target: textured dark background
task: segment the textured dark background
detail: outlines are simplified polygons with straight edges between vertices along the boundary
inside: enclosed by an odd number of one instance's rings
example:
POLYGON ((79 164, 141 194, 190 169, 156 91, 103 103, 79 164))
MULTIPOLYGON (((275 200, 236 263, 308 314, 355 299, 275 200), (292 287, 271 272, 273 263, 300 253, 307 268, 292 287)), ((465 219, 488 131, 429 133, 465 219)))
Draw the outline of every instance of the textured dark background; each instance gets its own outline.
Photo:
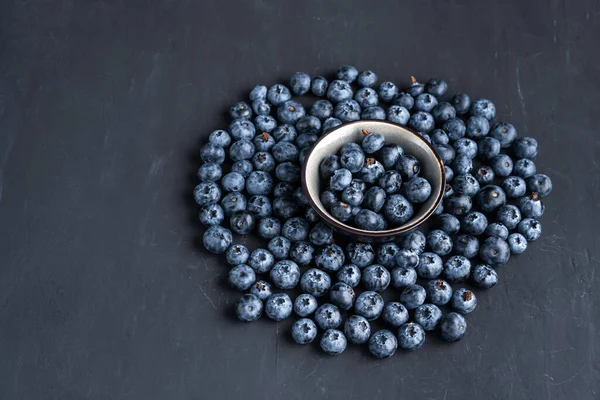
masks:
POLYGON ((542 399, 598 399, 600 395, 600 309, 598 237, 599 177, 598 94, 600 90, 600 5, 598 1, 343 1, 82 1, 4 0, 0 6, 0 399, 277 399, 281 398, 542 399), (498 106, 498 115, 540 141, 539 169, 554 179, 554 194, 548 199, 542 238, 500 271, 501 284, 480 296, 479 309, 470 317, 467 338, 450 346, 432 339, 417 353, 399 353, 392 359, 377 362, 355 347, 335 358, 289 343, 287 325, 267 321, 241 326, 229 314, 235 296, 222 282, 227 270, 222 258, 209 255, 198 246, 199 227, 191 199, 198 149, 211 130, 226 126, 225 111, 258 83, 274 84, 297 70, 329 75, 343 62, 375 70, 383 78, 405 83, 409 75, 444 77, 452 90, 492 98, 498 106))

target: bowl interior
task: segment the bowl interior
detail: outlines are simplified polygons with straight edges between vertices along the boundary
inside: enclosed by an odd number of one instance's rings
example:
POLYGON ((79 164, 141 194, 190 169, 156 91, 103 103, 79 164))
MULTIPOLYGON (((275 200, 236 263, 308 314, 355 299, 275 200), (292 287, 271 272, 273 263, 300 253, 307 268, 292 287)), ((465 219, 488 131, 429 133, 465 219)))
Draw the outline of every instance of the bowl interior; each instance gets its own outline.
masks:
POLYGON ((387 122, 379 121, 357 121, 341 125, 333 129, 316 143, 305 161, 302 171, 302 183, 309 201, 317 213, 328 222, 348 233, 367 236, 383 236, 402 233, 414 228, 432 215, 442 199, 445 184, 443 163, 431 145, 418 134, 402 126, 387 122), (350 142, 361 143, 363 136, 362 129, 382 134, 385 138, 387 144, 391 143, 401 145, 407 155, 412 155, 421 162, 421 176, 425 178, 431 183, 432 193, 429 199, 421 205, 410 220, 402 226, 382 231, 367 231, 342 223, 331 216, 320 201, 321 183, 319 172, 319 167, 324 158, 332 154, 337 154, 343 145, 350 142))

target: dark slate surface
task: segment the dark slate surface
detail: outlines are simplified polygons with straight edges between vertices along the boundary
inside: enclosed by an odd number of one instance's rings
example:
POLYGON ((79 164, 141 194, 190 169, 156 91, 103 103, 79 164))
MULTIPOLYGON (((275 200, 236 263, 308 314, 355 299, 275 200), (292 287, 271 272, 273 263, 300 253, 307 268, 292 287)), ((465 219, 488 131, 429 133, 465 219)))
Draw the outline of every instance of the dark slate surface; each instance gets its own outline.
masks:
POLYGON ((599 177, 598 94, 600 90, 600 6, 597 1, 541 2, 400 2, 166 1, 7 1, 0 6, 0 399, 304 399, 308 398, 515 399, 596 399, 600 397, 600 309, 598 237, 599 177), (431 337, 423 350, 376 362, 356 347, 333 359, 310 347, 293 346, 287 336, 288 324, 267 322, 241 326, 229 314, 235 295, 222 284, 227 271, 222 258, 209 255, 198 246, 199 227, 191 199, 198 149, 211 130, 226 126, 225 111, 257 83, 273 84, 297 70, 330 75, 342 62, 376 70, 382 78, 406 82, 408 76, 440 76, 448 80, 452 89, 494 99, 500 118, 512 121, 521 133, 535 136, 541 145, 538 167, 552 177, 556 189, 547 202, 543 238, 500 271, 501 284, 481 295, 477 312, 469 318, 469 335, 460 343, 448 346, 431 337))

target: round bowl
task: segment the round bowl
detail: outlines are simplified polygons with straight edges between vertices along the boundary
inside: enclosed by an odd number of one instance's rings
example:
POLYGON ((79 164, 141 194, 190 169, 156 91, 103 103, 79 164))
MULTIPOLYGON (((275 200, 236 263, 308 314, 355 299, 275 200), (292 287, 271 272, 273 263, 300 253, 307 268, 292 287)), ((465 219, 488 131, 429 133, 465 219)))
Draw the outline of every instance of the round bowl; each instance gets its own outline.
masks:
POLYGON ((443 198, 445 183, 445 176, 443 163, 433 146, 417 133, 394 123, 372 120, 362 120, 340 125, 331 130, 314 144, 303 165, 301 177, 304 192, 310 204, 319 215, 323 219, 338 231, 365 242, 378 242, 391 241, 397 236, 412 230, 424 222, 433 214, 443 198), (403 148, 406 154, 411 155, 418 159, 421 165, 421 176, 425 178, 430 182, 432 189, 431 197, 420 206, 411 219, 403 225, 392 229, 377 231, 363 230, 343 223, 335 219, 326 209, 320 200, 321 182, 319 167, 324 158, 332 154, 337 154, 343 145, 350 142, 360 143, 364 136, 362 130, 379 133, 385 137, 386 144, 398 144, 403 148))

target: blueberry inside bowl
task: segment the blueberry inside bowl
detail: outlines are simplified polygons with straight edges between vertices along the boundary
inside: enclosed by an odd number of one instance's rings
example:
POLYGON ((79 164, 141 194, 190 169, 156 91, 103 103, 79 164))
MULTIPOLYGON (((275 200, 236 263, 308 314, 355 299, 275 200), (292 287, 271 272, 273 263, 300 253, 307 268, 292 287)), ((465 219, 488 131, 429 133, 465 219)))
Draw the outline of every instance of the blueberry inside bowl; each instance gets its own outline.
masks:
MULTIPOLYGON (((341 125, 331 130, 314 144, 302 167, 302 183, 305 194, 310 204, 320 216, 337 230, 359 240, 371 242, 380 242, 393 240, 397 236, 412 230, 424 222, 433 214, 443 198, 445 182, 444 168, 442 160, 430 143, 417 133, 397 124, 381 121, 362 120, 341 125), (419 176, 425 179, 431 187, 431 193, 423 203, 415 207, 409 218, 400 219, 384 228, 380 226, 372 230, 358 228, 354 222, 343 222, 334 216, 323 203, 322 194, 331 183, 322 178, 320 172, 321 164, 331 155, 338 154, 343 146, 350 147, 349 142, 360 146, 365 136, 373 132, 383 136, 386 145, 393 144, 401 146, 405 155, 410 155, 416 159, 420 167, 419 176)), ((367 153, 364 160, 365 166, 373 162, 367 153)), ((339 177, 342 181, 347 180, 343 173, 339 177)), ((389 171, 395 168, 385 168, 389 171)))

